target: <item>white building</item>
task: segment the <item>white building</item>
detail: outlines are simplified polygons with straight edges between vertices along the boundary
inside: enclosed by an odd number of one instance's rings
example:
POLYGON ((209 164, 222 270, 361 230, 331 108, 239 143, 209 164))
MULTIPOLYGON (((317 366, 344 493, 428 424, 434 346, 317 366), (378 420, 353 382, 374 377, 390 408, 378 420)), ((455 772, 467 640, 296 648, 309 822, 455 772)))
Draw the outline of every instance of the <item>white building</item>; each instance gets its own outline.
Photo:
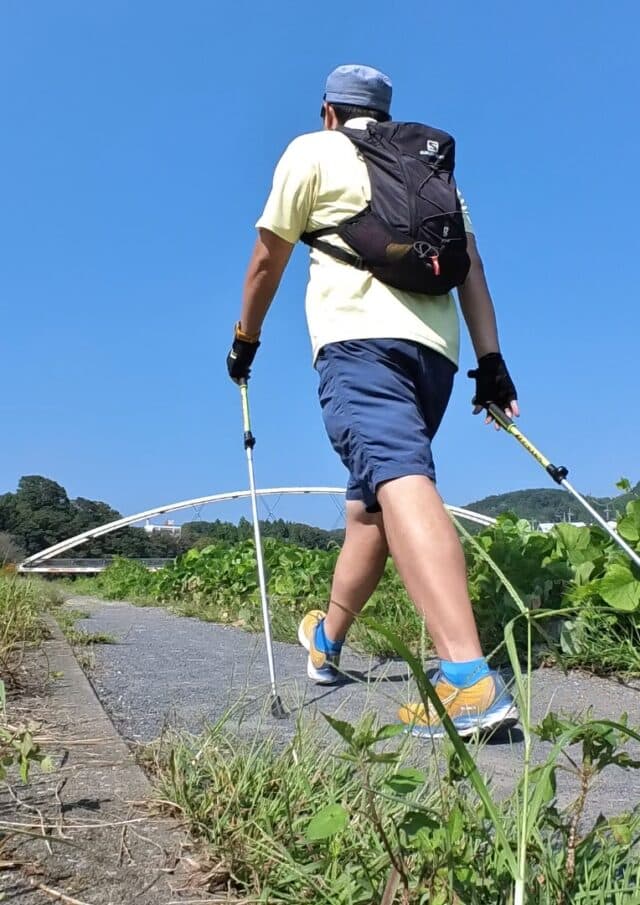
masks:
MULTIPOLYGON (((542 522, 538 523, 538 530, 545 533, 549 532, 554 528, 556 524, 569 524, 575 527, 581 528, 586 526, 586 523, 581 521, 570 521, 572 522, 548 523, 542 522)), ((615 529, 617 523, 614 521, 607 521, 608 526, 615 529)))
POLYGON ((167 520, 162 524, 153 524, 147 519, 144 526, 145 532, 149 534, 160 533, 169 534, 176 537, 179 537, 181 533, 181 526, 175 524, 174 520, 167 520))

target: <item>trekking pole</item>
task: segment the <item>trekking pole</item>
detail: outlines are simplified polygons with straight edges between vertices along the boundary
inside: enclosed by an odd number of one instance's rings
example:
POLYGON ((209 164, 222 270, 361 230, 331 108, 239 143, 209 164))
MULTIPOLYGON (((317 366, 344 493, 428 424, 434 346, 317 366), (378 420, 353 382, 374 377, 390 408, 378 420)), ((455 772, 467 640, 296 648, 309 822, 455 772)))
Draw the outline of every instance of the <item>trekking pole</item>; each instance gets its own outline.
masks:
POLYGON ((520 443, 536 460, 547 472, 557 484, 561 485, 571 493, 614 541, 630 558, 635 565, 640 567, 640 556, 619 535, 567 480, 568 470, 565 466, 557 466, 553 464, 529 441, 505 412, 494 403, 489 403, 486 407, 488 412, 503 429, 517 439, 520 443))
POLYGON ((288 716, 278 694, 276 680, 270 618, 266 585, 263 554, 258 514, 253 458, 253 449, 256 442, 251 430, 249 409, 247 380, 242 379, 240 383, 244 433, 244 446, 246 451, 249 477, 253 526, 259 586, 260 592, 271 689, 271 711, 274 717, 282 719, 288 716))

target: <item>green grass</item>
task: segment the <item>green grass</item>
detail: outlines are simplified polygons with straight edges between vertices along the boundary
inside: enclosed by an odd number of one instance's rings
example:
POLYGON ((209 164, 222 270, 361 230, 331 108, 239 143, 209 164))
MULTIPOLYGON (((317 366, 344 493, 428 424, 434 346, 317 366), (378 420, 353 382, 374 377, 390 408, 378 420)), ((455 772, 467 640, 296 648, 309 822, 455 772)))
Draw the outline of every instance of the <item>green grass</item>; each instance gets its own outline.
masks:
POLYGON ((75 647, 115 643, 113 636, 103 633, 91 633, 77 627, 77 621, 86 617, 86 613, 63 607, 65 595, 59 583, 47 582, 38 578, 26 577, 15 574, 0 574, 0 678, 9 685, 16 681, 18 672, 23 662, 25 651, 38 646, 49 635, 44 620, 45 614, 53 615, 69 642, 75 647))
POLYGON ((98 588, 97 576, 80 575, 72 577, 55 577, 55 583, 65 596, 84 596, 91 597, 95 596, 98 588))
MULTIPOLYGON (((379 729, 366 717, 356 728, 351 744, 339 745, 316 736, 308 726, 299 725, 294 740, 283 749, 274 739, 255 737, 253 741, 237 737, 222 721, 201 735, 169 734, 145 753, 144 764, 153 771, 157 795, 164 808, 187 823, 195 837, 205 843, 211 893, 230 890, 249 902, 325 905, 512 905, 514 879, 488 811, 465 776, 467 772, 451 745, 416 746, 409 739, 361 743, 379 729)), ((559 809, 547 779, 539 772, 531 771, 529 792, 533 797, 544 787, 543 801, 533 823, 527 854, 526 901, 529 905, 633 905, 640 901, 639 810, 583 825, 584 800, 565 810, 559 809)), ((492 804, 504 838, 515 858, 522 811, 522 784, 511 795, 492 804)), ((597 770, 584 781, 587 790, 597 770)))
POLYGON ((27 578, 14 574, 0 574, 0 674, 6 681, 14 679, 16 670, 22 662, 25 649, 30 646, 38 645, 46 635, 46 628, 43 621, 43 615, 61 604, 63 598, 59 590, 55 585, 31 578, 27 578))
POLYGON ((65 637, 70 644, 75 647, 82 646, 89 646, 95 644, 113 644, 118 642, 114 636, 100 632, 92 633, 77 627, 78 621, 83 619, 88 618, 89 614, 84 611, 68 607, 55 609, 53 614, 65 637))
POLYGON ((7 688, 20 688, 25 671, 23 664, 25 653, 37 647, 48 636, 43 616, 60 605, 63 599, 58 588, 41 580, 6 573, 0 575, 0 781, 4 781, 12 767, 16 767, 24 784, 28 781, 31 767, 38 763, 43 770, 51 769, 51 759, 43 753, 33 736, 33 726, 25 724, 12 725, 7 712, 7 688))
POLYGON ((613 614, 605 608, 591 605, 580 613, 580 619, 576 624, 575 633, 578 637, 579 645, 568 644, 568 651, 563 654, 564 665, 570 668, 579 668, 601 676, 615 675, 621 678, 631 678, 640 676, 640 622, 637 614, 613 614))
POLYGON ((80 629, 72 628, 64 632, 66 638, 72 646, 88 646, 98 644, 117 644, 117 639, 113 636, 107 633, 97 632, 93 633, 80 629))
MULTIPOLYGON (((384 883, 387 863, 382 842, 364 816, 356 816, 348 833, 330 844, 310 844, 305 835, 308 824, 317 810, 338 801, 350 801, 355 809, 366 809, 367 795, 354 765, 337 757, 334 749, 321 746, 306 730, 299 729, 293 742, 283 750, 272 738, 241 742, 220 723, 200 737, 181 734, 167 736, 152 755, 158 795, 168 809, 188 822, 195 835, 206 843, 213 869, 212 889, 230 888, 254 901, 273 903, 373 903, 374 890, 384 883)), ((382 806, 385 822, 399 815, 401 807, 390 801, 382 806)))

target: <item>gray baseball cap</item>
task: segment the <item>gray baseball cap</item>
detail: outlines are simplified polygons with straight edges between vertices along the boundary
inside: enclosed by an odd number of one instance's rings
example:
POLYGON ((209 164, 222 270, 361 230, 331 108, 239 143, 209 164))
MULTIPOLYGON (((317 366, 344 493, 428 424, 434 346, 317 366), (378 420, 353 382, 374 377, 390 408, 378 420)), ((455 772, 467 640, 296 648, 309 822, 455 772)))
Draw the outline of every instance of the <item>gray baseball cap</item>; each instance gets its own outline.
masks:
POLYGON ((330 73, 326 82, 324 100, 331 103, 360 106, 380 111, 388 115, 390 109, 392 93, 392 84, 390 78, 383 73, 369 66, 353 64, 339 66, 330 73))

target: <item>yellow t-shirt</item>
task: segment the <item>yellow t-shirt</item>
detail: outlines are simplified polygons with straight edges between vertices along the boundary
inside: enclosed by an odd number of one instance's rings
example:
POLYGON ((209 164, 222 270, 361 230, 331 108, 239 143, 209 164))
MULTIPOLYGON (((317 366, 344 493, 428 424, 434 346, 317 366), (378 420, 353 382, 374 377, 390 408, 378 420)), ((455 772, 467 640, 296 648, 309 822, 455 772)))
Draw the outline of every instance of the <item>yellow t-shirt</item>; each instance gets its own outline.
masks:
MULTIPOLYGON (((457 364, 459 347, 459 322, 453 295, 431 296, 397 290, 382 283, 366 271, 360 270, 312 248, 309 281, 306 294, 306 312, 314 359, 324 345, 334 342, 359 339, 387 338, 412 340, 434 349, 457 364)), ((296 243, 304 232, 337 224, 363 209, 371 198, 370 182, 365 162, 349 139, 338 131, 324 130, 299 136, 287 148, 276 167, 272 189, 263 213, 255 226, 267 229, 288 242, 296 243)), ((349 128, 365 128, 370 119, 359 118, 348 121, 349 128)), ((466 231, 473 232, 466 206, 461 198, 466 231)), ((324 240, 344 246, 336 235, 328 235, 324 240)))

